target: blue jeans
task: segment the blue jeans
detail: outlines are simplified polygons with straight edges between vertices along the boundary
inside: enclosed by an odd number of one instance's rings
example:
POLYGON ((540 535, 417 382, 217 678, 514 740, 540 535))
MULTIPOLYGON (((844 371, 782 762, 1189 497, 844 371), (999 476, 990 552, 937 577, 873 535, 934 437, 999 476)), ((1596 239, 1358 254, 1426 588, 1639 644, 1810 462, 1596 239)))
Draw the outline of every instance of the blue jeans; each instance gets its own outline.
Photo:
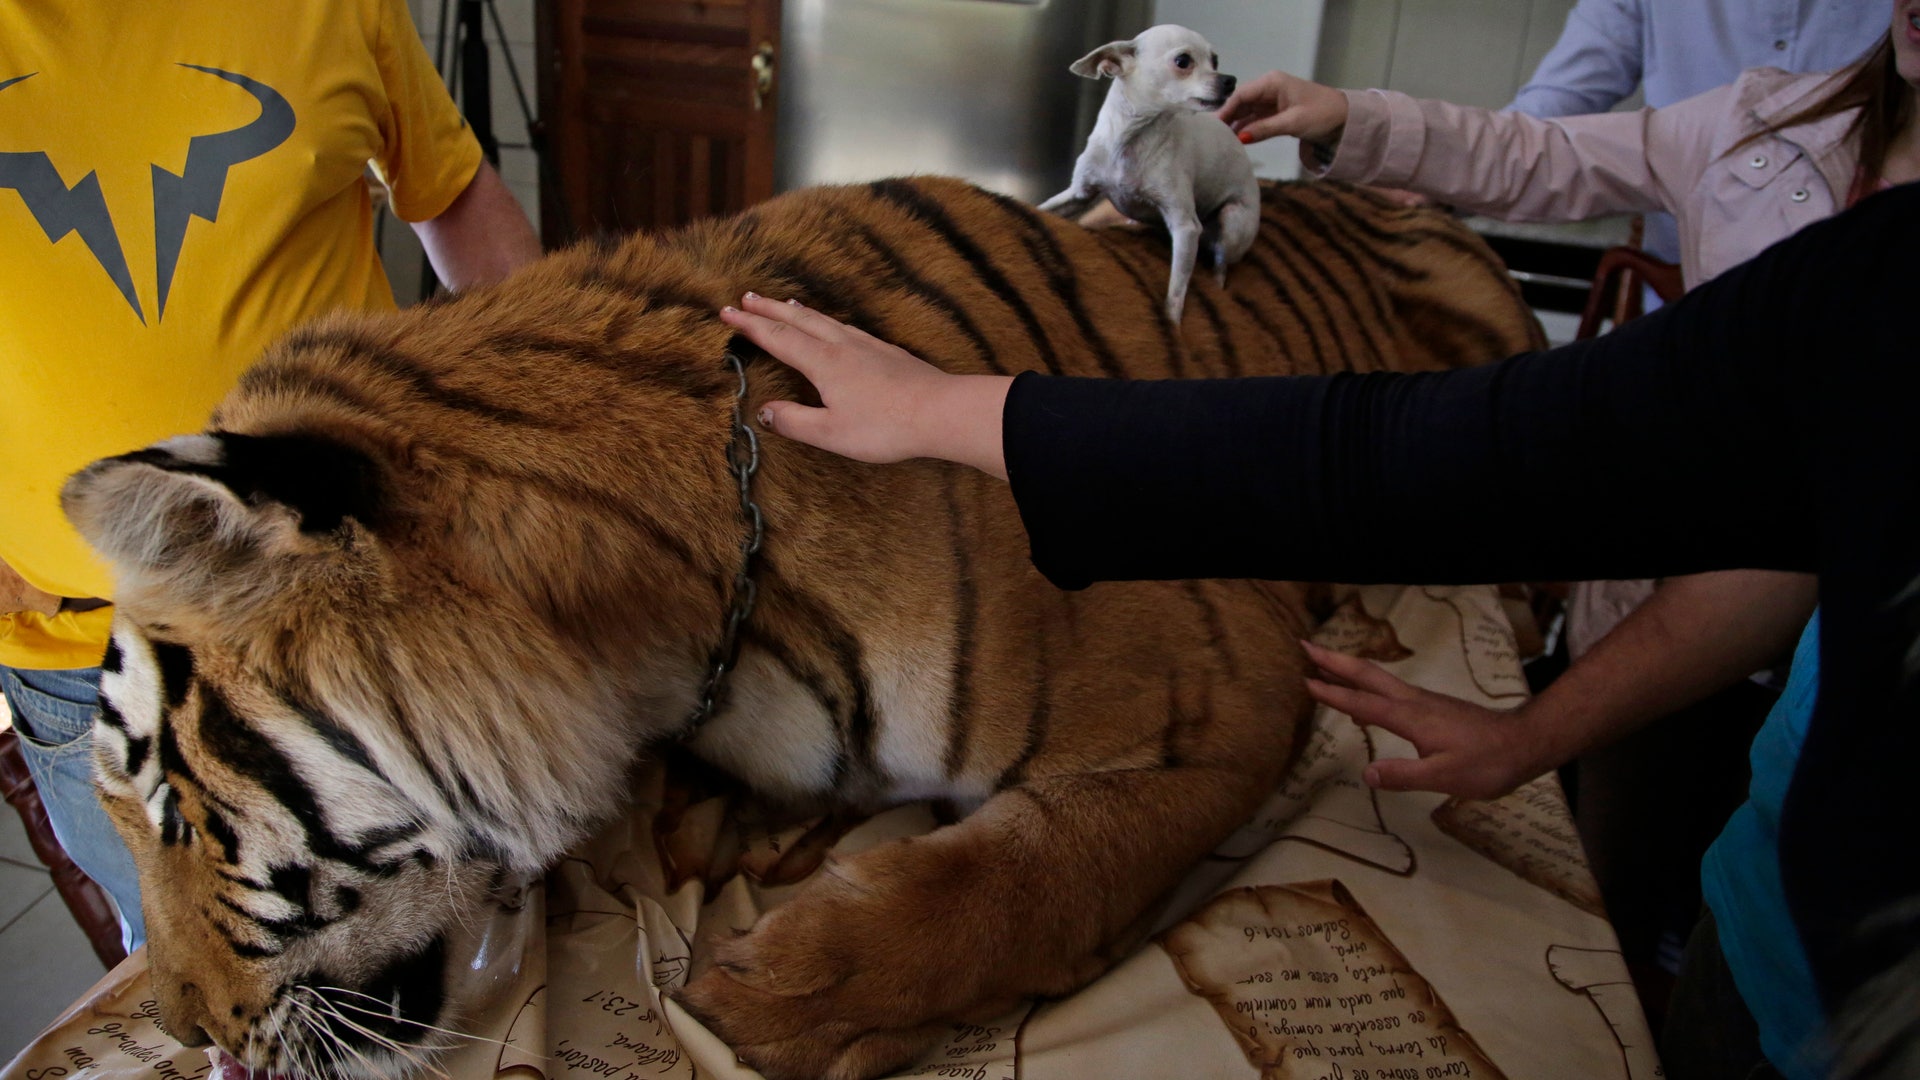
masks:
POLYGON ((100 669, 32 670, 0 666, 0 693, 4 693, 23 754, 57 838, 69 857, 108 893, 120 912, 123 942, 129 952, 143 944, 145 936, 136 871, 130 855, 98 799, 92 778, 92 730, 98 705, 100 669))

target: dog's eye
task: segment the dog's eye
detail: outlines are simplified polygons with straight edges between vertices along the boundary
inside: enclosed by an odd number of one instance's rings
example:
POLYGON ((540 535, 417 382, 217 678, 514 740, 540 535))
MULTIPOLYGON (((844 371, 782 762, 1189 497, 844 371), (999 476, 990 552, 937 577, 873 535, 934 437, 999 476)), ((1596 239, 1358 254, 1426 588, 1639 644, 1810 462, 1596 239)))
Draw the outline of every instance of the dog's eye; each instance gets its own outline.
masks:
POLYGON ((1211 55, 1210 60, 1211 66, 1217 70, 1219 66, 1219 59, 1217 53, 1211 55))
POLYGON ((1173 61, 1175 67, 1183 71, 1190 69, 1193 65, 1193 58, 1188 54, 1183 53, 1176 56, 1173 61))

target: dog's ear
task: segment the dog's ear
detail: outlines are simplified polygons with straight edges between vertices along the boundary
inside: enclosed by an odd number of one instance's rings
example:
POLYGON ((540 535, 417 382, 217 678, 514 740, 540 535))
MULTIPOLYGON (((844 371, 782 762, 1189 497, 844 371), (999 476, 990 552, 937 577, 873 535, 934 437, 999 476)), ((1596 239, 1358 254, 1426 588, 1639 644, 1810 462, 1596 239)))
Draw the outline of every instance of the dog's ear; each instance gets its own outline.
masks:
POLYGON ((1105 77, 1118 78, 1130 71, 1137 57, 1137 47, 1132 40, 1111 42, 1097 49, 1071 64, 1069 69, 1072 73, 1086 78, 1097 79, 1105 77))

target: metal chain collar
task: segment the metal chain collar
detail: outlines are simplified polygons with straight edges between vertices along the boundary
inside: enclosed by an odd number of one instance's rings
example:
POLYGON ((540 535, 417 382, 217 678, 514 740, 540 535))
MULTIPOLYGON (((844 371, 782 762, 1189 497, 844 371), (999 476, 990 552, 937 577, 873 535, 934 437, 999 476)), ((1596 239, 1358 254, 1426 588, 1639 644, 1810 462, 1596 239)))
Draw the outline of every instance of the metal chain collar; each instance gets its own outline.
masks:
POLYGON ((751 493, 751 484, 760 462, 757 434, 745 423, 744 411, 748 387, 743 360, 730 349, 723 358, 739 379, 733 406, 731 438, 727 449, 728 465, 737 482, 740 509, 748 528, 740 549, 740 568, 733 579, 733 596, 720 641, 712 653, 697 705, 679 736, 682 740, 691 739, 724 702, 727 677, 737 663, 741 646, 741 630, 756 604, 757 588, 752 573, 764 539, 764 518, 751 493))

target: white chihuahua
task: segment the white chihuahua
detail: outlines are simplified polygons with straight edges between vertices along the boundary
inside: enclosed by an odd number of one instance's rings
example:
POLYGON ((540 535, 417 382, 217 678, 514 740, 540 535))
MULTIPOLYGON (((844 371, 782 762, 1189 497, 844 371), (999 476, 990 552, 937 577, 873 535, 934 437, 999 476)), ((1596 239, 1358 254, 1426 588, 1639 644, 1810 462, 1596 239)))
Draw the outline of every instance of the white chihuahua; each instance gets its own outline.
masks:
POLYGON ((1132 40, 1108 43, 1069 66, 1082 77, 1114 79, 1083 153, 1076 162, 1071 187, 1041 204, 1041 210, 1076 218, 1103 196, 1130 219, 1164 222, 1173 240, 1166 311, 1178 323, 1199 249, 1204 241, 1212 257, 1216 280, 1223 285, 1228 264, 1241 258, 1254 242, 1260 219, 1259 189, 1246 151, 1229 127, 1212 115, 1232 92, 1237 79, 1217 72, 1217 56, 1205 38, 1184 27, 1167 24, 1151 27, 1132 40))

